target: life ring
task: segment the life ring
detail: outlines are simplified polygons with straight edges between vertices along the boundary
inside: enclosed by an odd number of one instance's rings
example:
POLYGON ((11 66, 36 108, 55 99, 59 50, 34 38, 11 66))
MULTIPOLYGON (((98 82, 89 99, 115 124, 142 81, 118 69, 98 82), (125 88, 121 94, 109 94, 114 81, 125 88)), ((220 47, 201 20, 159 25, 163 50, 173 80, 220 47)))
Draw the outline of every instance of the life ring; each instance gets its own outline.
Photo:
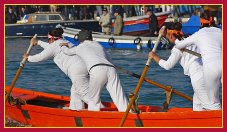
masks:
POLYGON ((147 45, 148 48, 150 49, 154 48, 151 46, 151 40, 148 40, 147 45))
POLYGON ((140 37, 136 37, 138 38, 134 39, 134 44, 137 45, 141 43, 142 39, 140 37))
POLYGON ((115 40, 112 36, 110 39, 109 37, 108 44, 113 47, 115 43, 115 40))
POLYGON ((76 43, 79 39, 79 34, 75 34, 74 36, 74 40, 76 43))

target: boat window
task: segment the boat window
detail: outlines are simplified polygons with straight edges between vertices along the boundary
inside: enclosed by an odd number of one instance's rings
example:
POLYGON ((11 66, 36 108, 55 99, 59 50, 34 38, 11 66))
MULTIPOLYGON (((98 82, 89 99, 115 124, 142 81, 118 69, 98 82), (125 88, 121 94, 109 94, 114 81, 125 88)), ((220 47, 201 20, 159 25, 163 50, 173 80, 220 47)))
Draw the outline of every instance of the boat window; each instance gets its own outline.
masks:
POLYGON ((62 20, 60 16, 61 15, 49 15, 49 21, 61 21, 62 20))
POLYGON ((47 19, 46 15, 34 15, 33 17, 32 15, 32 20, 35 21, 47 21, 47 19))

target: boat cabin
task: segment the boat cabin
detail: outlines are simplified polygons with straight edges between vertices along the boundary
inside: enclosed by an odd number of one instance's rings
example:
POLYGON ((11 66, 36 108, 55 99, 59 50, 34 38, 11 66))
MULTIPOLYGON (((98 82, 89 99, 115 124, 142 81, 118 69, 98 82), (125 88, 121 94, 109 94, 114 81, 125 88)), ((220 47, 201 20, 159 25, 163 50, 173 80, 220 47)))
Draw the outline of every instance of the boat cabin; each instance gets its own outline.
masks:
POLYGON ((18 21, 17 23, 38 23, 47 22, 51 22, 64 21, 64 19, 60 13, 52 13, 48 12, 45 12, 41 13, 34 13, 25 15, 22 21, 18 21))

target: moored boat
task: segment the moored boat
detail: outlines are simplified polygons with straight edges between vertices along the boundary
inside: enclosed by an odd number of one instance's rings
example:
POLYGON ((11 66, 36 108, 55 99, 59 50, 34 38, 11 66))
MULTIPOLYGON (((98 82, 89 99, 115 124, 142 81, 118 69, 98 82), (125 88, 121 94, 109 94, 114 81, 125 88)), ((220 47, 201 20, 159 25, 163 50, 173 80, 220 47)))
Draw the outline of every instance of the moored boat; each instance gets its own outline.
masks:
MULTIPOLYGON (((147 15, 143 15, 145 16, 140 16, 125 18, 123 19, 124 25, 123 30, 123 34, 127 35, 136 36, 140 35, 141 36, 145 36, 149 35, 149 16, 147 15)), ((155 14, 157 17, 159 27, 161 28, 161 27, 164 23, 167 18, 171 12, 161 12, 159 13, 155 13, 155 14)))
MULTIPOLYGON (((152 49, 156 41, 157 37, 149 37, 131 36, 125 35, 119 36, 109 35, 105 35, 101 33, 97 32, 93 32, 92 34, 93 40, 94 40, 100 43, 104 48, 119 49, 152 49)), ((80 30, 66 27, 64 27, 64 33, 63 35, 65 39, 76 45, 80 44, 79 43, 79 41, 77 39, 77 34, 78 34, 80 30)), ((166 47, 168 46, 163 43, 158 44, 158 48, 159 50, 164 49, 168 48, 166 47)))
MULTIPOLYGON (((7 101, 5 104, 5 112, 6 116, 21 123, 29 125, 36 127, 118 127, 123 116, 125 112, 118 112, 114 104, 109 102, 102 102, 107 107, 100 110, 102 111, 87 111, 89 110, 74 111, 62 108, 69 105, 69 97, 46 93, 29 90, 18 88, 14 88, 12 92, 12 97, 26 100, 27 103, 24 105, 16 105, 12 106, 7 101)), ((222 111, 204 111, 196 112, 189 108, 171 108, 167 111, 163 112, 160 107, 156 106, 138 105, 139 109, 141 110, 141 114, 129 113, 129 114, 124 124, 124 127, 142 127, 140 126, 149 127, 222 127, 222 111)), ((6 91, 10 88, 6 85, 6 91)))
POLYGON ((5 27, 5 33, 6 37, 31 37, 35 34, 36 34, 41 37, 41 36, 46 37, 48 32, 49 31, 56 27, 56 25, 58 25, 60 24, 64 26, 81 29, 84 28, 94 31, 99 32, 101 31, 101 27, 99 25, 98 21, 92 20, 75 20, 65 21, 61 14, 59 13, 41 12, 43 13, 34 13, 26 15, 23 20, 15 24, 6 24, 5 27))

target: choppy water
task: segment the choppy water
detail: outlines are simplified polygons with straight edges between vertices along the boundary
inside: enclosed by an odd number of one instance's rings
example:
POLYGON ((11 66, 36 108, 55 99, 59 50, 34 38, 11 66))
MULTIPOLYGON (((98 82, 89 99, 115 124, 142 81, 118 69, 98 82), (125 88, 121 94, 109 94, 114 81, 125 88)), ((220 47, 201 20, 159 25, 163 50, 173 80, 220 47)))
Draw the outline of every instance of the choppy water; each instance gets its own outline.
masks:
MULTIPOLYGON (((71 82, 69 78, 58 68, 52 60, 42 62, 36 63, 31 63, 27 62, 16 84, 16 88, 17 87, 39 91, 56 94, 64 95, 69 96, 70 92, 71 82)), ((154 62, 152 62, 148 71, 146 77, 162 84, 171 86, 175 89, 192 97, 193 92, 190 81, 189 77, 183 75, 183 70, 178 63, 171 71, 166 71, 159 66, 154 62)), ((145 64, 147 60, 148 50, 137 51, 135 50, 107 50, 115 64, 116 65, 133 72, 139 74, 141 74, 144 68, 145 64)), ((18 38, 16 39, 6 39, 6 54, 6 61, 5 59, 6 67, 6 85, 10 85, 13 78, 15 74, 23 55, 26 51, 29 45, 29 39, 24 39, 18 38)), ((139 94, 139 103, 149 105, 156 105, 161 106, 165 99, 165 95, 164 90, 156 87, 148 83, 144 82, 141 87, 139 94)), ((120 79, 127 96, 129 92, 133 92, 138 82, 138 79, 125 74, 119 72, 120 79)), ((189 101, 176 95, 173 95, 172 100, 170 107, 192 107, 192 102, 189 101)), ((170 53, 169 50, 160 50, 156 53, 161 56, 161 58, 167 59, 170 53)), ((111 101, 109 94, 105 89, 101 94, 102 101, 111 101)), ((31 55, 42 51, 41 47, 37 46, 32 48, 31 55)))

